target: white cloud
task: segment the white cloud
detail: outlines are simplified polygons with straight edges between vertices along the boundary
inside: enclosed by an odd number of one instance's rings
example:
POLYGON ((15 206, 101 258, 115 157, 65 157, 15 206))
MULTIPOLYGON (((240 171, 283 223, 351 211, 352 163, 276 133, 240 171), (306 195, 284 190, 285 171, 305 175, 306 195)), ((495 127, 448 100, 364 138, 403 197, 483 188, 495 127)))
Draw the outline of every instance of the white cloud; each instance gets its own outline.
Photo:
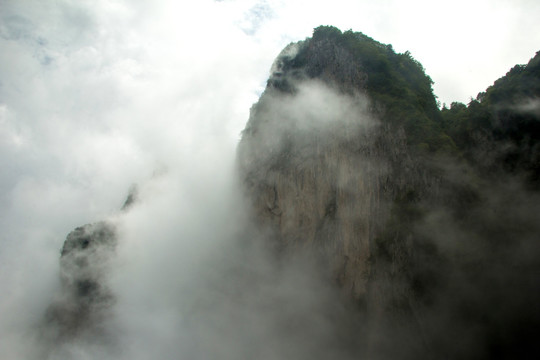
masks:
POLYGON ((351 29, 362 32, 378 41, 392 44, 398 52, 411 51, 412 55, 423 64, 427 72, 435 82, 435 93, 442 102, 462 101, 467 103, 470 96, 474 97, 518 63, 526 63, 538 50, 540 34, 537 15, 540 11, 540 3, 528 0, 511 1, 507 0, 482 0, 472 1, 460 0, 452 2, 420 0, 406 1, 362 1, 338 0, 333 2, 319 1, 280 1, 275 5, 276 19, 268 23, 265 31, 275 37, 287 36, 291 39, 302 39, 311 35, 311 29, 319 25, 334 25, 344 30, 351 29))

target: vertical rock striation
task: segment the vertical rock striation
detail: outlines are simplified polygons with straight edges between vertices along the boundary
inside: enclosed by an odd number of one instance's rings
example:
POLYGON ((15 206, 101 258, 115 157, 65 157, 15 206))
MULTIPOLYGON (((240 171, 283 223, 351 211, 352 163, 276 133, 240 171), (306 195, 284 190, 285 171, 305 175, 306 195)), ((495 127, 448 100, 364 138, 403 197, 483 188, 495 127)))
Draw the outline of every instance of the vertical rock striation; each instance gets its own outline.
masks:
POLYGON ((411 185, 410 174, 415 169, 408 153, 406 138, 403 127, 386 125, 380 120, 376 105, 369 100, 366 89, 368 74, 362 71, 362 64, 343 47, 326 37, 314 38, 310 41, 291 45, 282 52, 274 64, 267 88, 252 110, 238 149, 238 162, 247 195, 252 201, 255 214, 260 224, 270 235, 280 250, 288 253, 309 252, 330 269, 329 274, 343 290, 357 300, 366 301, 368 283, 372 269, 370 265, 375 240, 389 216, 389 207, 393 199, 411 185))

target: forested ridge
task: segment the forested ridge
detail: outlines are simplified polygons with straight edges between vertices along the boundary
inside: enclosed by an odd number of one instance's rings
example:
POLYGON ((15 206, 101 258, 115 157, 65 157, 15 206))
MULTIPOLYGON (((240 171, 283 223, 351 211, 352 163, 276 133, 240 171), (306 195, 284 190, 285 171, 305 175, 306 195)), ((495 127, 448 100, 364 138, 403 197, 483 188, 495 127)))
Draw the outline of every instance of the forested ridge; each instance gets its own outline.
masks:
MULTIPOLYGON (((487 89, 480 93, 467 104, 453 102, 448 106, 439 104, 432 88, 433 82, 419 61, 414 58, 410 52, 396 53, 391 45, 383 44, 360 32, 342 31, 332 26, 320 26, 314 30, 313 37, 299 43, 299 52, 294 58, 284 60, 284 70, 300 69, 306 65, 316 42, 329 42, 349 53, 354 65, 366 76, 355 84, 356 89, 364 89, 373 103, 373 108, 385 122, 404 125, 407 135, 407 140, 412 149, 422 152, 449 154, 478 162, 474 155, 479 148, 484 149, 487 142, 498 142, 497 148, 507 146, 505 151, 489 162, 492 168, 503 165, 506 170, 515 173, 524 173, 533 184, 539 181, 540 151, 537 144, 540 134, 540 126, 538 120, 540 104, 540 51, 525 65, 516 65, 487 89)), ((321 75, 321 69, 308 69, 307 75, 314 78, 321 75)), ((477 163, 480 167, 486 164, 477 163)))

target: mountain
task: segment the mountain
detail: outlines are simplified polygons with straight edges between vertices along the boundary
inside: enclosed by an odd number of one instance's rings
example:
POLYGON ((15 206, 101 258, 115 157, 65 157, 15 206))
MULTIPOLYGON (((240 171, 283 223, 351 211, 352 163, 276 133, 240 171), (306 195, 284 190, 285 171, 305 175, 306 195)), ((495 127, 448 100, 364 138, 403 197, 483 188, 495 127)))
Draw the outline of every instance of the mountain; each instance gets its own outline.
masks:
MULTIPOLYGON (((196 299, 185 309, 179 305, 164 313, 181 318, 163 331, 174 341, 179 337, 171 329, 189 332, 187 346, 196 358, 238 358, 443 359, 491 359, 538 358, 537 336, 540 332, 540 244, 539 146, 540 52, 526 65, 518 65, 468 104, 453 103, 440 109, 432 88, 433 81, 409 52, 401 54, 361 33, 324 26, 315 29, 312 37, 287 46, 275 60, 265 91, 252 109, 237 150, 236 169, 240 186, 247 200, 248 220, 238 242, 218 260, 216 256, 193 259, 200 267, 193 273, 195 288, 180 295, 196 299)), ((108 281, 118 244, 117 221, 121 224, 121 215, 113 221, 104 221, 78 227, 66 237, 60 256, 61 289, 46 313, 42 332, 52 345, 65 344, 89 341, 92 346, 116 339, 104 320, 113 315, 116 296, 108 281)), ((137 188, 132 189, 122 209, 126 213, 139 206, 137 188)), ((176 278, 163 280, 176 290, 176 278)), ((174 303, 173 290, 165 302, 174 303)))
POLYGON ((533 336, 540 330, 539 285, 535 279, 540 271, 538 172, 538 144, 539 54, 525 66, 517 66, 468 105, 456 103, 439 111, 431 80, 410 53, 401 54, 361 33, 323 26, 316 28, 312 37, 286 47, 275 61, 267 88, 253 107, 238 149, 238 171, 256 223, 279 257, 292 258, 306 253, 326 271, 328 278, 353 300, 365 320, 361 347, 367 356, 378 359, 413 358, 528 358, 539 352, 533 336))

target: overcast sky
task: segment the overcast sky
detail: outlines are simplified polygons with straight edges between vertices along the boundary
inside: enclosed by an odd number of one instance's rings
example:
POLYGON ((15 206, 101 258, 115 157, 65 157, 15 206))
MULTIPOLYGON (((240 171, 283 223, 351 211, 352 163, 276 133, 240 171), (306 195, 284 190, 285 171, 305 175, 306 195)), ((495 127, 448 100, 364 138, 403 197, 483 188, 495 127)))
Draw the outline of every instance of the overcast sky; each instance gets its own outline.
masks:
MULTIPOLYGON (((59 250, 67 233, 76 226, 111 216, 122 204, 131 184, 143 184, 165 174, 172 174, 178 194, 204 193, 206 186, 232 163, 239 134, 248 118, 250 108, 263 89, 273 60, 286 44, 309 37, 317 25, 330 25, 362 32, 381 42, 392 44, 397 52, 410 51, 435 82, 434 89, 441 102, 467 101, 502 76, 516 63, 526 63, 540 48, 540 2, 533 0, 376 1, 224 0, 220 1, 128 0, 0 0, 0 229, 0 283, 10 291, 0 296, 0 321, 4 334, 36 314, 29 311, 13 316, 22 309, 40 311, 35 295, 54 282, 59 250)), ((3 335, 2 346, 11 341, 3 335)))

